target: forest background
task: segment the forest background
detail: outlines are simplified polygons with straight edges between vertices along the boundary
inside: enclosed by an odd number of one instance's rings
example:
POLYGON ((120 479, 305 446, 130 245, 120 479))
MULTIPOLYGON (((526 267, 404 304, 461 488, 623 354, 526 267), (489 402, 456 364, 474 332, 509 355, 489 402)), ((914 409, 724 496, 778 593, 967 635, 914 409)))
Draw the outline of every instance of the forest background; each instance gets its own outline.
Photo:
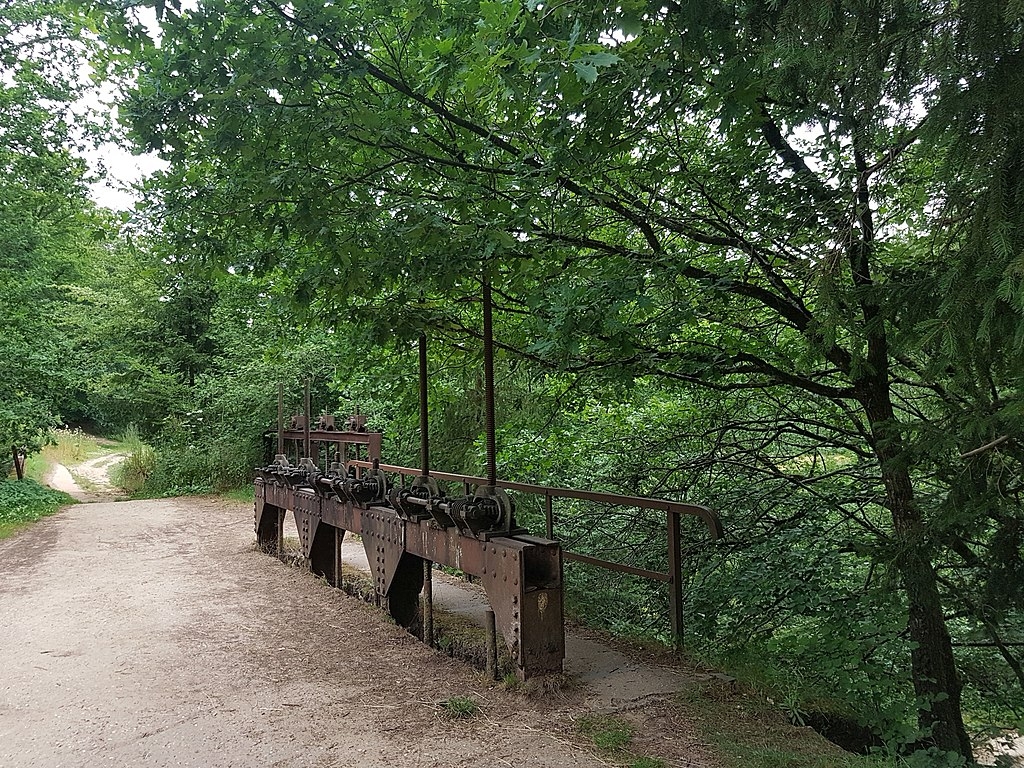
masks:
MULTIPOLYGON (((138 8, 110 2, 0 2, 0 165, 0 445, 38 450, 58 424, 114 435, 131 428, 155 448, 139 471, 140 494, 178 494, 244 486, 266 458, 280 382, 297 411, 302 381, 310 380, 316 407, 344 414, 358 407, 384 435, 387 460, 414 466, 418 448, 415 338, 429 335, 432 454, 438 468, 480 474, 483 465, 480 284, 490 280, 496 300, 499 475, 512 480, 683 499, 717 509, 728 535, 713 547, 694 526, 685 554, 688 647, 712 663, 756 677, 796 717, 821 708, 872 730, 881 750, 910 765, 957 765, 971 759, 971 738, 1015 727, 1024 715, 1024 583, 1020 374, 1024 349, 1024 6, 1014 0, 782 0, 593 3, 481 0, 154 4, 160 25, 143 25, 138 8), (167 160, 132 215, 115 215, 88 202, 88 170, 73 147, 110 135, 167 160), (119 119, 81 112, 82 60, 96 80, 116 89, 119 119)), ((574 611, 617 632, 666 639, 665 597, 655 586, 569 570, 574 611)), ((573 546, 649 569, 663 568, 658 519, 567 507, 557 534, 573 546)), ((523 522, 537 524, 539 510, 521 508, 523 522)))

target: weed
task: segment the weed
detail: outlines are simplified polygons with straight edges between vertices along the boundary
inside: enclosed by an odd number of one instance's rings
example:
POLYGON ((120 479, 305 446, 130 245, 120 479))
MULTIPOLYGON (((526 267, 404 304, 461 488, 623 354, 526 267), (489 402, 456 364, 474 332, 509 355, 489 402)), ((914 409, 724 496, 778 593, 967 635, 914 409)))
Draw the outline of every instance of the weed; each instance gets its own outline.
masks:
POLYGON ((779 705, 782 710, 786 715, 791 724, 802 727, 806 725, 806 720, 807 714, 801 709, 797 693, 790 692, 786 695, 779 705))
POLYGON ((143 443, 135 425, 129 425, 124 435, 123 442, 127 455, 121 462, 114 467, 111 474, 113 482, 119 487, 130 493, 135 493, 142 489, 148 479, 156 468, 157 458, 153 448, 143 443))
POLYGON ((440 706, 446 716, 450 719, 466 719, 474 717, 479 711, 479 706, 472 698, 465 696, 454 696, 442 702, 440 706))
POLYGON ((503 677, 501 683, 502 687, 507 691, 516 692, 522 690, 523 683, 515 672, 508 672, 503 677))
POLYGON ((603 751, 621 751, 631 742, 633 734, 632 726, 623 720, 614 717, 603 715, 587 715, 580 719, 577 725, 577 730, 592 741, 597 748, 603 751))

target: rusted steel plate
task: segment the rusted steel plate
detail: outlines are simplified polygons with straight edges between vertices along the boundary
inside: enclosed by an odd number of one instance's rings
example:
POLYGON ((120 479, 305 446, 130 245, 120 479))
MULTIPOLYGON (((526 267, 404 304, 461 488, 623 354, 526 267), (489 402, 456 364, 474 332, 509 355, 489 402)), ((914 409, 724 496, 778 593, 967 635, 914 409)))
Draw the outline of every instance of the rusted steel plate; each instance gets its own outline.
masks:
POLYGON ((423 584, 423 560, 453 567, 480 578, 520 678, 561 671, 565 648, 562 601, 562 561, 559 543, 530 536, 496 537, 487 541, 460 534, 456 528, 440 528, 431 520, 407 521, 389 507, 358 508, 333 496, 320 496, 310 488, 296 488, 260 480, 256 486, 257 509, 269 520, 268 510, 292 509, 298 527, 304 556, 309 558, 312 569, 334 582, 341 575, 332 569, 331 559, 337 560, 337 550, 346 529, 361 534, 379 602, 406 628, 419 625, 419 594, 423 584))
POLYGON ((309 558, 318 527, 321 519, 321 497, 311 490, 301 488, 294 491, 293 495, 294 501, 290 506, 294 515, 299 537, 301 554, 305 558, 309 558))
POLYGON ((392 510, 385 508, 372 508, 363 512, 361 519, 362 527, 359 532, 362 538, 367 559, 373 575, 378 594, 387 596, 405 550, 405 521, 398 517, 392 510))

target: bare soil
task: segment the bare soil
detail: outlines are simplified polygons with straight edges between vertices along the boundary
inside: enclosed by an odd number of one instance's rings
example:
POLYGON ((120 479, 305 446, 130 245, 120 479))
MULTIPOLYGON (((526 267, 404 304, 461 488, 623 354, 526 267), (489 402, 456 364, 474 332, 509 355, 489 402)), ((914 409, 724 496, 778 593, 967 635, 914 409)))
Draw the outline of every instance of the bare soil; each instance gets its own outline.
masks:
MULTIPOLYGON (((484 679, 470 667, 429 649, 369 606, 253 548, 251 506, 208 498, 92 503, 73 506, 0 543, 0 642, 6 664, 0 683, 0 766, 534 766, 563 767, 628 764, 628 759, 596 752, 576 730, 578 719, 600 707, 622 709, 632 695, 620 688, 611 694, 585 682, 561 692, 527 697, 484 679), (446 717, 442 702, 453 696, 471 697, 481 709, 474 718, 454 721, 446 717)), ((651 686, 643 687, 628 715, 642 735, 643 753, 664 759, 665 766, 714 766, 685 723, 674 718, 669 731, 646 732, 644 722, 666 716, 661 703, 647 703, 651 686)))
POLYGON ((113 453, 87 460, 70 468, 58 463, 52 467, 46 479, 47 485, 64 492, 80 502, 92 502, 123 499, 125 494, 113 486, 109 473, 117 463, 125 458, 123 454, 113 453))

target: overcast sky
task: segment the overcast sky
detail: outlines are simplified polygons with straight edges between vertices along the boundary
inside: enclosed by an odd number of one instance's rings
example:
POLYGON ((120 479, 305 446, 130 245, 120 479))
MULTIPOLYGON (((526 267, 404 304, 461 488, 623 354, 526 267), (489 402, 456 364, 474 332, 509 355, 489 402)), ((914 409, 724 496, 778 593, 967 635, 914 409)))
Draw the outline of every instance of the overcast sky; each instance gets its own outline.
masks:
MULTIPOLYGON (((94 172, 104 177, 90 186, 90 195, 97 204, 115 210, 128 210, 139 200, 139 195, 133 188, 149 175, 166 167, 165 163, 153 154, 138 156, 133 155, 129 147, 106 141, 97 148, 86 151, 84 157, 94 172)), ((112 102, 113 94, 110 88, 90 89, 81 105, 87 109, 105 108, 102 104, 112 102)), ((133 10, 134 15, 145 25, 153 38, 159 41, 160 33, 154 10, 148 7, 140 7, 133 10)), ((87 80, 89 72, 88 66, 83 64, 82 76, 87 80)))
POLYGON ((167 165, 154 155, 134 156, 124 148, 112 143, 105 143, 98 150, 86 152, 86 159, 95 172, 102 164, 106 171, 104 178, 90 186, 90 196, 99 205, 116 210, 126 210, 132 208, 140 196, 132 188, 145 177, 167 165))

